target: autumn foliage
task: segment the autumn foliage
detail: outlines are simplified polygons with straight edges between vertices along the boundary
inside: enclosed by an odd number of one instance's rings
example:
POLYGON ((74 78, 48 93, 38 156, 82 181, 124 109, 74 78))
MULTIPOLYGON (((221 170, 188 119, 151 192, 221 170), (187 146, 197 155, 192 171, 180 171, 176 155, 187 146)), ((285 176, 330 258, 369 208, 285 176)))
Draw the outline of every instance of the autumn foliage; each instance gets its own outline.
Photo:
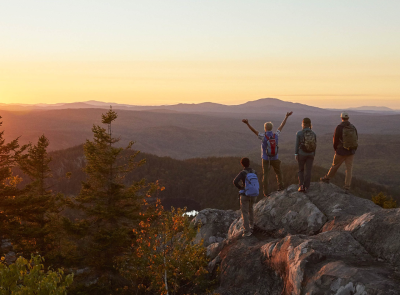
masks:
POLYGON ((204 293, 209 285, 207 267, 208 262, 205 249, 202 245, 194 244, 192 241, 197 232, 196 228, 191 227, 189 217, 185 214, 185 210, 172 208, 172 211, 165 211, 158 200, 154 205, 146 204, 147 210, 142 214, 146 217, 139 225, 138 229, 133 231, 136 236, 133 241, 131 251, 119 259, 119 267, 122 274, 127 278, 135 282, 142 294, 189 294, 204 293))

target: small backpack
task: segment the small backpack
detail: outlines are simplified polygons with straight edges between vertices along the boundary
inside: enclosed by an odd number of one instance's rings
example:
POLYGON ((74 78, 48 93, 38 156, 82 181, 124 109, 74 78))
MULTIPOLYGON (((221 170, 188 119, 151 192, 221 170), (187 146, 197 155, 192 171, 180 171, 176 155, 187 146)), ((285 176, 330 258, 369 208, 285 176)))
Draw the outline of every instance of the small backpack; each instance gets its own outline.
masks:
POLYGON ((250 172, 243 170, 246 171, 245 185, 244 192, 245 190, 245 195, 249 197, 257 197, 259 194, 259 185, 258 178, 254 171, 250 172))
POLYGON ((317 144, 316 141, 316 136, 314 132, 310 130, 303 130, 303 140, 301 144, 300 143, 300 147, 304 152, 308 153, 315 152, 317 144))
POLYGON ((266 144, 266 152, 269 158, 270 157, 275 157, 278 153, 278 146, 276 143, 275 134, 274 134, 270 137, 265 134, 266 144))
POLYGON ((356 129, 354 125, 350 124, 351 125, 345 126, 343 127, 342 136, 342 140, 343 148, 347 150, 353 150, 357 149, 358 145, 358 138, 356 129))

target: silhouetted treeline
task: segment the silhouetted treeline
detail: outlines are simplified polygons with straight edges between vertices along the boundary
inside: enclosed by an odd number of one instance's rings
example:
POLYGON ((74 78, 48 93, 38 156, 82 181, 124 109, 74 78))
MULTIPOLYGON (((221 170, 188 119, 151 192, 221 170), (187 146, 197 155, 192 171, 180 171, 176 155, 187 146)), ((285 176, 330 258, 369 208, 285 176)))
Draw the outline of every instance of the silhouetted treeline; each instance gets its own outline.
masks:
MULTIPOLYGON (((128 174, 125 180, 126 185, 144 178, 150 182, 159 181, 160 185, 166 188, 157 194, 161 198, 166 208, 175 207, 186 207, 190 210, 199 210, 205 208, 232 209, 239 209, 238 193, 232 182, 234 178, 242 169, 239 157, 220 157, 198 158, 183 160, 176 160, 169 157, 160 157, 149 154, 139 153, 137 160, 146 159, 146 164, 128 174)), ((76 196, 81 188, 81 182, 85 180, 85 175, 83 171, 85 160, 83 153, 83 145, 63 150, 51 152, 52 161, 50 165, 54 175, 51 185, 53 191, 63 193, 70 196, 76 196), (66 177, 67 172, 71 172, 71 177, 66 177)), ((353 193, 361 197, 369 199, 381 191, 396 198, 393 192, 389 188, 359 179, 353 177, 352 189, 353 193)), ((297 173, 298 169, 296 164, 287 164, 283 162, 282 166, 285 184, 286 186, 297 183, 297 173)), ((316 181, 328 171, 324 168, 316 166, 313 169, 312 181, 316 181)), ((332 182, 340 186, 344 185, 344 175, 339 173, 332 182)), ((262 170, 261 166, 253 161, 251 165, 257 172, 261 185, 262 170)), ((270 185, 276 190, 276 182, 274 173, 270 173, 270 185)))

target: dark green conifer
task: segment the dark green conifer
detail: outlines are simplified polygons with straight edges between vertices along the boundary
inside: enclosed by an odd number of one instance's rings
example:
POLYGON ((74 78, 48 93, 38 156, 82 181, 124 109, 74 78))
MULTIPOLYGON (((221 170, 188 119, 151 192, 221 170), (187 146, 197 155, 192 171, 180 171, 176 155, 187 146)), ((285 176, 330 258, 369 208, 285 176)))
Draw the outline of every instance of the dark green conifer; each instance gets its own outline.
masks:
POLYGON ((140 201, 144 196, 139 199, 138 191, 144 187, 144 181, 134 183, 128 187, 124 183, 125 175, 144 161, 135 163, 134 159, 138 152, 125 157, 125 151, 132 148, 133 142, 130 142, 126 148, 114 146, 120 140, 112 135, 111 127, 118 114, 111 109, 102 116, 102 123, 107 125, 107 129, 94 125, 92 129, 94 137, 92 141, 87 140, 84 146, 86 161, 85 172, 88 178, 82 184, 82 189, 76 200, 80 209, 84 211, 85 217, 81 224, 86 225, 86 231, 82 231, 84 235, 80 242, 81 248, 84 255, 85 264, 94 267, 98 270, 115 271, 113 267, 115 258, 120 255, 130 247, 133 227, 137 224, 140 208, 140 201))
POLYGON ((56 248, 56 241, 60 227, 55 225, 58 220, 58 214, 61 210, 63 203, 63 196, 60 194, 54 194, 50 189, 47 182, 52 176, 49 166, 51 159, 48 155, 47 150, 49 143, 48 139, 43 135, 39 139, 37 145, 30 145, 26 154, 20 155, 18 159, 19 167, 23 173, 24 177, 29 178, 30 182, 21 190, 19 195, 14 198, 12 202, 12 214, 15 221, 13 227, 11 238, 15 249, 19 251, 27 257, 33 252, 45 255, 52 251, 56 248))
MULTIPOLYGON (((18 158, 26 147, 27 146, 19 147, 18 138, 6 144, 4 137, 4 131, 0 131, 0 136, 0 238, 6 239, 10 239, 14 223, 18 221, 15 217, 14 212, 14 199, 21 193, 17 186, 22 179, 12 173, 12 168, 16 166, 18 158)), ((0 126, 3 124, 0 121, 0 126)))
MULTIPOLYGON (((0 200, 0 209, 2 204, 1 202, 5 200, 7 196, 11 196, 15 195, 16 191, 16 185, 14 185, 15 181, 19 182, 18 181, 12 173, 11 169, 16 165, 16 161, 18 157, 23 151, 27 147, 20 148, 17 138, 6 144, 4 137, 4 131, 1 131, 0 134, 0 200)), ((0 122, 0 126, 2 126, 2 122, 0 122)), ((0 119, 2 118, 0 115, 0 119)))

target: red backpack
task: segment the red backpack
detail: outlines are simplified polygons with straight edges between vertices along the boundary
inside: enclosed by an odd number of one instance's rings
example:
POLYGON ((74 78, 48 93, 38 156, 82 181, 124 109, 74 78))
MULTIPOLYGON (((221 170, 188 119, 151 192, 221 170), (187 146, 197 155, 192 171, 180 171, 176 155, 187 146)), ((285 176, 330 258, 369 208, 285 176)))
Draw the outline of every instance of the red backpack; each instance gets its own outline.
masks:
POLYGON ((265 134, 266 144, 266 152, 269 158, 270 157, 275 157, 278 153, 278 147, 276 143, 275 134, 274 134, 270 137, 265 134))

